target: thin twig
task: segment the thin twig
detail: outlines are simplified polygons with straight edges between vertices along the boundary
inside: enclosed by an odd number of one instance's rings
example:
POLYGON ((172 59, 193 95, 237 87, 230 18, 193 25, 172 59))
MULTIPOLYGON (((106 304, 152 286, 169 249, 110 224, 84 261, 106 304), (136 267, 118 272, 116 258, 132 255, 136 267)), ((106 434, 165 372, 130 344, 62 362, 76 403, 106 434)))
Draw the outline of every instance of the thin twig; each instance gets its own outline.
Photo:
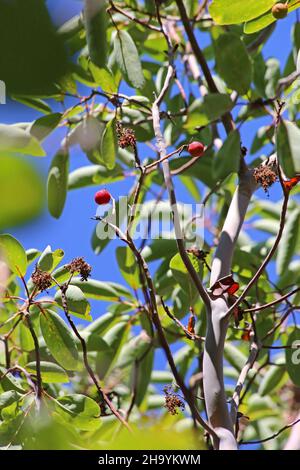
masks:
POLYGON ((300 418, 297 419, 291 423, 285 426, 278 431, 272 435, 266 438, 260 440, 250 441, 244 441, 242 440, 238 443, 241 445, 247 445, 258 444, 266 442, 271 440, 277 437, 283 432, 288 429, 300 422, 300 418))

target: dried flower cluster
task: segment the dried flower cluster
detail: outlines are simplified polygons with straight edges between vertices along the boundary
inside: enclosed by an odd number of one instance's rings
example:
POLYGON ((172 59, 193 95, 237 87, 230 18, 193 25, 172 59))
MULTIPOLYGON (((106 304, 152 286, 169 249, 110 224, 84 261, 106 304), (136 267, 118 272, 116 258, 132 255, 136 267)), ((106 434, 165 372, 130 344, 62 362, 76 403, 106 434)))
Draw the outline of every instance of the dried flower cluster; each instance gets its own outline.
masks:
POLYGON ((124 128, 120 122, 117 122, 116 126, 116 130, 118 138, 118 143, 119 147, 124 148, 131 146, 131 147, 135 147, 136 145, 136 139, 135 134, 133 130, 129 128, 124 128))
POLYGON ((260 166, 254 169, 253 175, 258 184, 260 184, 263 188, 266 193, 268 192, 268 188, 272 186, 277 180, 277 176, 274 170, 269 166, 265 165, 265 166, 261 165, 260 166))
POLYGON ((70 263, 66 265, 66 269, 72 274, 79 273, 82 281, 87 281, 89 276, 90 276, 92 267, 81 257, 78 257, 73 259, 70 263))
POLYGON ((184 403, 177 393, 175 393, 171 386, 167 386, 164 388, 165 398, 165 406, 170 414, 174 415, 178 414, 178 409, 179 409, 184 412, 185 407, 184 403))
POLYGON ((34 286, 41 292, 46 290, 50 288, 52 284, 52 278, 51 274, 46 271, 41 270, 37 265, 31 277, 34 286))

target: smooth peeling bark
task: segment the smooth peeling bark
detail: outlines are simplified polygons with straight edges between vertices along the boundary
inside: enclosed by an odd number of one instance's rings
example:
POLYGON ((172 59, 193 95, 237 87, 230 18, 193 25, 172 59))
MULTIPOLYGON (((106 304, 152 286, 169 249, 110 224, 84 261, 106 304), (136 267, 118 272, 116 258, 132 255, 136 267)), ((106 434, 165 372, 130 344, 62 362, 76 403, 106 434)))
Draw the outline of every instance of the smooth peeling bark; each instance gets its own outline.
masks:
MULTIPOLYGON (((218 449, 237 449, 237 444, 234 434, 234 426, 229 411, 225 392, 223 372, 223 358, 224 344, 229 322, 229 316, 227 315, 228 307, 226 295, 211 302, 212 309, 207 311, 207 328, 205 346, 203 360, 203 384, 207 415, 210 423, 220 439, 218 449)), ((211 286, 220 278, 226 275, 230 274, 233 254, 236 244, 248 207, 251 197, 255 189, 256 185, 251 173, 247 171, 240 176, 240 182, 235 192, 224 224, 219 243, 212 266, 211 279, 211 286)))

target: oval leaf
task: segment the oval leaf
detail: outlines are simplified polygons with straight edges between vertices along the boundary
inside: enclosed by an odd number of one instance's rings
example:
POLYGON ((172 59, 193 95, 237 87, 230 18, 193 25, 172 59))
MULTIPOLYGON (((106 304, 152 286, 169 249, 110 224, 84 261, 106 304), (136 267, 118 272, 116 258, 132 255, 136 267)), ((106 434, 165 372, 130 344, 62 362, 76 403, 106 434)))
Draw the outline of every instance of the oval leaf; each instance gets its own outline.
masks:
POLYGON ((108 170, 112 170, 115 166, 116 152, 117 151, 116 142, 115 119, 113 119, 107 123, 104 131, 102 135, 101 146, 101 157, 108 170))
POLYGON ((139 54, 135 44, 133 40, 127 31, 122 30, 118 30, 116 35, 114 39, 114 50, 115 58, 123 74, 125 79, 129 84, 135 88, 142 88, 145 82, 139 54))
POLYGON ((4 258, 10 270, 14 273, 18 275, 20 274, 24 276, 26 274, 27 266, 27 256, 25 251, 19 241, 12 236, 8 234, 2 234, 0 237, 0 251, 4 258))
POLYGON ((249 89, 252 79, 252 64, 246 48, 239 36, 233 33, 225 33, 218 36, 214 43, 217 70, 219 74, 230 88, 237 91, 241 95, 245 94, 249 89))
POLYGON ((214 175, 216 176, 216 179, 223 179, 227 177, 230 173, 237 173, 239 169, 240 155, 241 157, 240 136, 238 130, 234 130, 229 134, 224 143, 216 155, 213 162, 214 175))
POLYGON ((51 215, 56 218, 59 218, 63 210, 65 204, 67 193, 68 178, 69 164, 69 154, 61 149, 54 157, 51 164, 49 171, 47 183, 48 204, 48 208, 51 215))
MULTIPOLYGON (((82 291, 78 286, 70 285, 66 292, 66 299, 69 311, 69 312, 87 320, 91 320, 91 317, 89 313, 91 308, 89 303, 85 297, 82 291)), ((55 300, 62 308, 62 297, 60 289, 55 295, 55 300)))
POLYGON ((78 365, 78 351, 73 336, 65 323, 59 315, 51 310, 48 310, 40 315, 40 325, 42 334, 48 348, 55 360, 67 370, 76 370, 78 365))
MULTIPOLYGON (((69 381, 68 375, 66 373, 60 366, 54 363, 43 361, 42 360, 40 364, 41 370, 42 381, 46 383, 68 383, 69 381)), ((29 362, 25 367, 28 372, 35 374, 36 372, 36 362, 29 362)))

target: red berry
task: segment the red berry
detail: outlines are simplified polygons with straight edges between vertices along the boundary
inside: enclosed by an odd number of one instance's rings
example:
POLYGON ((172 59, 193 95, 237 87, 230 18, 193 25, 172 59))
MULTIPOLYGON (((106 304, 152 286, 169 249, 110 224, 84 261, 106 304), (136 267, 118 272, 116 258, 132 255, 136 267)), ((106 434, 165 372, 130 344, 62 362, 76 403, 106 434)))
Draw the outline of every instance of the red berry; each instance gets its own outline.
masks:
POLYGON ((195 141, 188 145, 188 152, 194 157, 199 157, 203 155, 205 148, 204 144, 200 142, 196 141, 195 141))
POLYGON ((110 194, 106 189, 101 189, 103 190, 99 190, 95 195, 95 202, 100 205, 108 204, 109 203, 111 199, 111 195, 110 194))

